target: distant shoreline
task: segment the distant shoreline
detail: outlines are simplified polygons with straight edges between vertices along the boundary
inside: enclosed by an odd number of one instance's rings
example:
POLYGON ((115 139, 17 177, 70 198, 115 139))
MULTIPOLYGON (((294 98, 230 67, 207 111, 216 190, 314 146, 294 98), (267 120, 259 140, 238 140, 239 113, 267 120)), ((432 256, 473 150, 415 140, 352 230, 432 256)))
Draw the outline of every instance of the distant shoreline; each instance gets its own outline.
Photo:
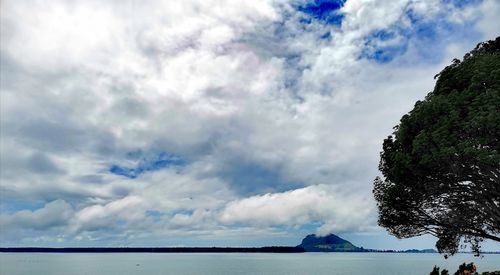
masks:
POLYGON ((287 247, 278 246, 274 247, 86 247, 56 248, 34 247, 18 247, 0 248, 0 252, 7 253, 304 253, 305 249, 298 247, 287 247))
MULTIPOLYGON (((306 253, 307 251, 300 247, 271 246, 273 247, 73 247, 59 248, 37 247, 8 247, 4 248, 0 247, 0 253, 306 253)), ((438 253, 436 252, 425 252, 413 250, 398 251, 394 250, 367 250, 352 252, 345 251, 329 252, 313 252, 309 251, 309 253, 399 253, 404 254, 410 253, 414 254, 431 253, 438 253)), ((500 252, 480 252, 483 254, 500 254, 500 252)), ((472 254, 469 252, 460 252, 457 254, 472 254)))

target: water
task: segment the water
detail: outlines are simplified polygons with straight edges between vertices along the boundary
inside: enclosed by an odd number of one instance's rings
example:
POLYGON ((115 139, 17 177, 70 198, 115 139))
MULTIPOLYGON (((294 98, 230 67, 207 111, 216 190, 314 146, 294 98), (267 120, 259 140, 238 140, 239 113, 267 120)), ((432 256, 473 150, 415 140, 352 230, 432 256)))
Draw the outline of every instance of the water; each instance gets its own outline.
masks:
POLYGON ((128 254, 88 254, 80 253, 74 254, 0 253, 0 275, 9 275, 42 274, 47 275, 140 275, 246 275, 253 274, 290 275, 346 275, 351 274, 374 275, 393 275, 397 274, 412 275, 428 275, 434 265, 447 268, 453 274, 460 263, 474 261, 477 265, 480 272, 487 271, 500 270, 500 255, 485 255, 481 259, 468 254, 460 254, 446 260, 439 254, 400 254, 378 253, 320 253, 278 254, 256 253, 257 254, 229 253, 212 254, 208 253, 182 254, 150 254, 146 253, 128 254))

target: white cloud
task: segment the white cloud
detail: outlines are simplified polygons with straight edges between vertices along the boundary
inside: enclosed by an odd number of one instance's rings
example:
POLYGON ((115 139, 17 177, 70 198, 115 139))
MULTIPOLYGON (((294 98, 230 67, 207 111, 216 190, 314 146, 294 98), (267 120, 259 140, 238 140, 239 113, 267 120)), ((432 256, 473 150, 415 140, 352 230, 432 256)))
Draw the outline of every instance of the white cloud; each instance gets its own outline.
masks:
POLYGON ((477 28, 481 31, 484 40, 488 40, 495 39, 499 34, 498 28, 498 24, 493 23, 491 22, 495 22, 496 15, 500 12, 500 2, 493 0, 485 0, 479 8, 479 12, 480 16, 478 16, 479 20, 477 24, 477 28))
MULTIPOLYGON (((1 33, 0 168, 0 191, 7 207, 13 200, 21 204, 36 201, 47 203, 40 210, 1 214, 3 226, 22 224, 31 229, 11 236, 11 240, 76 240, 137 239, 155 236, 184 235, 222 238, 255 231, 264 234, 285 234, 276 229, 283 225, 288 230, 314 221, 322 225, 317 232, 373 230, 375 211, 371 195, 371 182, 376 174, 381 140, 389 134, 401 115, 433 88, 434 77, 453 57, 460 56, 478 42, 468 37, 450 41, 445 47, 437 49, 445 58, 433 63, 421 61, 410 40, 408 52, 383 65, 361 57, 367 34, 396 25, 412 26, 402 13, 409 7, 429 21, 445 9, 453 22, 479 22, 473 27, 490 40, 495 30, 497 1, 490 1, 459 11, 436 1, 399 0, 383 5, 378 1, 348 0, 342 10, 345 18, 339 27, 312 20, 307 26, 299 22, 305 16, 294 9, 295 2, 263 0, 255 1, 184 1, 144 2, 60 1, 11 1, 1 2, 1 33), (132 179, 110 173, 110 166, 136 167, 139 161, 127 158, 127 153, 137 151, 154 156, 165 152, 179 156, 187 164, 143 173, 132 179), (64 214, 61 219, 48 218, 45 224, 38 220, 57 210, 64 214), (43 234, 32 231, 53 226, 43 234), (331 32, 331 39, 320 39, 326 32, 331 32)), ((377 47, 396 45, 408 38, 398 36, 391 40, 374 43, 377 47)))
POLYGON ((319 230, 320 233, 343 232, 350 230, 357 230, 370 225, 370 213, 373 209, 372 205, 373 201, 366 196, 353 193, 348 193, 332 186, 322 185, 316 185, 281 193, 276 193, 260 195, 242 199, 228 203, 223 211, 220 220, 225 223, 240 223, 265 226, 276 225, 298 226, 314 222, 318 222, 324 224, 319 230))
POLYGON ((24 210, 19 211, 12 214, 0 214, 0 228, 4 231, 29 229, 42 230, 48 230, 54 227, 67 225, 74 212, 73 208, 65 200, 56 200, 47 204, 43 207, 34 211, 24 210))
POLYGON ((141 198, 134 196, 130 196, 110 202, 104 205, 95 204, 84 208, 77 212, 70 226, 70 231, 89 231, 101 229, 104 229, 115 226, 118 221, 122 222, 124 221, 132 223, 135 222, 139 222, 144 216, 144 208, 139 206, 144 202, 141 198))

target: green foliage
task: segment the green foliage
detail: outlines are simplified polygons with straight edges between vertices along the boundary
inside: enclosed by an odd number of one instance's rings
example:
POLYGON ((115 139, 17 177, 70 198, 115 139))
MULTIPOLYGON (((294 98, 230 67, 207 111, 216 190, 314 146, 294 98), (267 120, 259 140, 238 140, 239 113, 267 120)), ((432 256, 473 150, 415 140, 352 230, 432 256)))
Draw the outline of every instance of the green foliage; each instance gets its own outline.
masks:
POLYGON ((458 270, 453 274, 455 275, 478 275, 478 273, 476 271, 476 266, 472 262, 468 264, 464 263, 460 265, 458 270))
MULTIPOLYGON (((453 274, 455 275, 478 275, 479 273, 476 272, 476 266, 472 262, 468 264, 464 263, 460 265, 458 270, 453 274)), ((440 268, 436 266, 435 265, 433 269, 429 275, 449 275, 449 272, 445 269, 443 269, 440 274, 440 268)), ((485 272, 481 273, 481 275, 500 275, 500 271, 495 271, 491 272, 485 272)))
POLYGON ((434 90, 426 96, 425 100, 416 102, 414 109, 402 117, 393 134, 384 140, 379 168, 384 178, 376 178, 374 184, 374 193, 379 211, 379 224, 397 237, 404 238, 427 234, 432 234, 438 238, 436 246, 440 253, 453 254, 458 251, 461 240, 471 244, 473 251, 479 254, 480 244, 484 238, 500 241, 500 157, 500 37, 495 40, 481 43, 460 61, 456 59, 439 74, 434 90))
POLYGON ((434 267, 430 274, 428 275, 449 275, 448 271, 445 269, 442 270, 441 273, 439 272, 440 268, 436 266, 434 266, 434 267))
POLYGON ((439 267, 435 266, 434 267, 432 271, 429 275, 439 275, 439 269, 440 271, 439 267))

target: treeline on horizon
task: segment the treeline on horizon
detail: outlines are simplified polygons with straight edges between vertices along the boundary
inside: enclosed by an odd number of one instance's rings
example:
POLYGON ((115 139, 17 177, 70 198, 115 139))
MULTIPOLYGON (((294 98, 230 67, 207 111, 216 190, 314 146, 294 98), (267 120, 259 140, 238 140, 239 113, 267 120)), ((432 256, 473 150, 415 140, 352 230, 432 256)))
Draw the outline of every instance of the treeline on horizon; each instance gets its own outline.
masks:
MULTIPOLYGON (((270 246, 268 247, 71 247, 61 248, 39 247, 8 247, 4 248, 0 247, 0 253, 301 253, 310 252, 301 247, 270 246)), ((436 251, 431 249, 419 250, 415 249, 403 250, 385 250, 365 249, 361 251, 351 251, 357 253, 437 253, 436 251)), ((500 252, 481 252, 484 254, 500 254, 500 252)), ((465 254, 470 252, 461 252, 465 254)))
POLYGON ((273 246, 267 247, 82 247, 60 248, 32 247, 16 247, 0 248, 0 252, 13 253, 301 253, 306 252, 303 248, 297 247, 273 246))

